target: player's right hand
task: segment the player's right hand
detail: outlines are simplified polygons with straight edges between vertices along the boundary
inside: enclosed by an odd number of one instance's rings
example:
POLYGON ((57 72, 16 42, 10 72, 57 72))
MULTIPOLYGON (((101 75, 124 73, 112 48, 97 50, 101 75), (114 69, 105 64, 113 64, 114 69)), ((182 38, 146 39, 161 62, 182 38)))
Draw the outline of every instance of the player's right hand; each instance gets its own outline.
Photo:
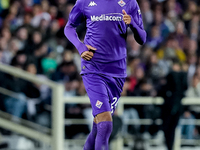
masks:
POLYGON ((90 50, 96 51, 97 49, 89 45, 86 45, 86 46, 88 49, 89 50, 84 52, 81 54, 81 56, 83 59, 88 61, 91 60, 94 55, 95 54, 91 51, 89 51, 90 50))

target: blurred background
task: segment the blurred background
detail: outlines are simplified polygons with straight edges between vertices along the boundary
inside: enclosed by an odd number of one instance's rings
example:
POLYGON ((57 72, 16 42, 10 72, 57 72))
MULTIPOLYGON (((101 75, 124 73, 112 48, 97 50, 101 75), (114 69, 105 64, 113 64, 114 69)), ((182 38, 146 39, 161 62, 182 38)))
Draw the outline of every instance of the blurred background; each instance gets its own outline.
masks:
MULTIPOLYGON (((117 110, 113 118, 114 125, 112 135, 110 139, 111 143, 119 136, 124 139, 124 150, 172 150, 176 127, 180 129, 180 138, 185 139, 190 142, 185 142, 181 144, 181 149, 199 149, 200 131, 199 124, 196 119, 200 119, 200 106, 195 104, 191 105, 183 106, 181 101, 184 97, 189 98, 196 98, 196 102, 200 101, 200 5, 200 0, 138 0, 141 10, 145 29, 148 35, 146 44, 142 46, 138 45, 134 39, 132 32, 128 29, 127 42, 127 72, 128 76, 125 83, 122 96, 132 98, 134 102, 134 97, 152 98, 152 102, 157 97, 161 97, 165 102, 161 105, 156 105, 152 103, 149 105, 139 105, 125 104, 123 114, 119 115, 117 110), (153 123, 148 125, 141 125, 139 119, 151 119, 153 123), (135 124, 124 124, 125 119, 136 119, 135 124), (158 124, 154 121, 160 118, 162 123, 158 124), (186 124, 181 124, 179 119, 184 119, 186 124), (154 142, 148 142, 154 139, 154 142)), ((80 57, 76 49, 66 38, 63 33, 69 14, 75 3, 75 0, 0 0, 0 65, 12 66, 25 71, 36 76, 40 80, 46 81, 52 80, 63 85, 65 89, 64 96, 68 98, 78 96, 87 96, 80 74, 80 57)), ((51 118, 52 90, 48 85, 33 83, 5 72, 0 69, 0 117, 11 121, 11 122, 24 125, 39 131, 43 128, 36 128, 37 124, 47 128, 52 128, 51 118)), ((88 124, 80 125, 65 125, 66 132, 64 134, 66 139, 80 139, 85 140, 91 128, 90 126, 92 121, 90 104, 75 104, 66 104, 64 114, 66 119, 84 119, 89 120, 88 124)), ((50 150, 51 148, 43 144, 38 140, 27 138, 19 133, 0 128, 0 149, 31 150, 40 150, 38 149, 50 150)), ((86 31, 85 23, 82 23, 76 30, 82 42, 86 31)), ((68 149, 81 150, 82 145, 76 143, 68 149)))

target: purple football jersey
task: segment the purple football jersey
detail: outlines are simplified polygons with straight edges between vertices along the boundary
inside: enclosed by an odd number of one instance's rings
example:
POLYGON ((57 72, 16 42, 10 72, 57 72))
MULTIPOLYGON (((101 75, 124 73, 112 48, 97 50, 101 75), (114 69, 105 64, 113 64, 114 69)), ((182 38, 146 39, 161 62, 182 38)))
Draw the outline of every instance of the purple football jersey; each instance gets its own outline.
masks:
POLYGON ((97 49, 94 54, 93 58, 89 61, 82 59, 81 67, 82 69, 81 74, 90 73, 97 73, 104 74, 115 77, 126 77, 126 55, 127 57, 126 48, 126 39, 127 27, 130 27, 134 34, 136 41, 141 44, 145 43, 146 39, 146 33, 143 28, 143 24, 140 10, 136 0, 77 0, 77 1, 70 14, 68 22, 65 28, 65 34, 68 39, 73 43, 79 52, 80 56, 83 52, 88 50, 85 45, 90 45, 97 49), (79 40, 75 30, 78 25, 86 19, 87 25, 87 31, 85 36, 84 43, 79 40), (131 18, 131 25, 126 25, 123 20, 123 15, 122 10, 124 9, 131 18))

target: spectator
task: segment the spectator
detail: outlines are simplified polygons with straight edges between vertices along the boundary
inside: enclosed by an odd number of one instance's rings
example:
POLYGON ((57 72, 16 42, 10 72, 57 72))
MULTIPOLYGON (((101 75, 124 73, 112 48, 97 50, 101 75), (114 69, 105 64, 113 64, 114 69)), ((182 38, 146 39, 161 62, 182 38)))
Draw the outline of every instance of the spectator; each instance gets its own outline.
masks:
POLYGON ((54 57, 54 53, 53 52, 49 52, 49 54, 41 60, 42 71, 43 69, 44 73, 45 74, 48 76, 53 72, 55 71, 57 67, 57 63, 54 57))
POLYGON ((159 4, 158 3, 155 7, 154 14, 154 21, 150 27, 150 29, 148 29, 149 32, 153 25, 154 26, 158 26, 160 31, 160 33, 164 40, 165 39, 168 37, 168 36, 170 32, 170 31, 166 24, 165 24, 163 15, 162 10, 163 10, 161 5, 159 4))
POLYGON ((147 62, 146 65, 146 74, 148 77, 149 79, 150 77, 153 82, 154 88, 156 88, 157 91, 160 87, 160 80, 164 78, 166 76, 167 76, 170 71, 171 67, 171 66, 170 62, 164 59, 158 60, 156 53, 152 53, 149 57, 147 62))
MULTIPOLYGON (((45 108, 46 104, 51 104, 50 100, 49 100, 51 96, 51 92, 49 87, 45 85, 36 84, 35 87, 37 87, 40 93, 40 96, 37 98, 28 98, 27 105, 27 116, 29 120, 37 123, 44 126, 49 127, 51 126, 51 117, 49 111, 48 112, 45 108)), ((48 78, 43 75, 42 75, 37 74, 37 71, 36 65, 33 63, 27 63, 25 66, 25 70, 30 73, 36 75, 36 73, 38 78, 39 78, 42 80, 47 80, 48 78)))
POLYGON ((150 7, 150 2, 147 0, 142 0, 140 4, 141 6, 141 10, 143 18, 144 21, 143 22, 145 30, 153 21, 153 13, 150 7))
POLYGON ((183 117, 180 119, 184 119, 191 123, 190 125, 184 125, 180 126, 182 127, 181 131, 182 135, 182 138, 187 139, 194 139, 195 137, 195 127, 194 122, 195 124, 194 120, 195 118, 193 114, 189 111, 186 111, 183 113, 183 117))
POLYGON ((3 52, 3 58, 2 58, 4 63, 6 64, 10 64, 12 59, 14 58, 12 57, 16 57, 15 56, 19 50, 20 49, 19 40, 15 39, 11 39, 9 43, 6 47, 6 48, 3 52))
MULTIPOLYGON (((16 92, 11 95, 11 97, 5 97, 4 102, 7 113, 8 112, 13 115, 17 117, 22 117, 22 115, 26 112, 27 98, 27 97, 32 98, 38 98, 40 95, 40 93, 38 89, 32 84, 16 77, 15 77, 8 75, 7 75, 5 80, 3 84, 1 86, 5 88, 14 92, 16 92)), ((21 65, 17 63, 15 59, 13 59, 11 64, 16 67, 22 69, 22 67, 21 65)))
POLYGON ((1 36, 1 37, 5 39, 7 43, 8 41, 9 43, 9 39, 10 40, 12 36, 10 31, 9 28, 5 27, 3 29, 2 27, 1 36))
POLYGON ((194 13, 196 13, 198 8, 197 7, 196 2, 194 1, 188 1, 187 8, 188 9, 184 12, 183 17, 183 19, 185 23, 187 31, 188 29, 189 31, 189 25, 190 21, 192 18, 194 13))
POLYGON ((192 54, 193 55, 188 55, 187 57, 188 71, 188 76, 187 74, 188 80, 188 85, 191 85, 192 83, 192 79, 195 73, 196 69, 197 60, 197 56, 192 54))
POLYGON ((34 52, 39 46, 43 41, 42 40, 42 35, 39 31, 35 30, 32 35, 31 39, 27 45, 26 45, 25 49, 28 54, 33 54, 34 52))
POLYGON ((40 24, 42 19, 43 20, 44 19, 46 21, 50 21, 51 19, 50 15, 48 14, 50 13, 44 12, 43 11, 41 5, 35 4, 33 7, 33 17, 31 23, 32 26, 34 27, 38 27, 40 24))
POLYGON ((28 39, 28 30, 26 28, 22 27, 23 28, 19 28, 17 32, 17 36, 16 36, 19 41, 19 50, 24 50, 25 46, 27 45, 28 39))
POLYGON ((176 62, 174 62, 172 69, 172 70, 168 75, 166 79, 167 79, 165 90, 164 100, 165 100, 163 107, 163 129, 165 136, 166 143, 168 150, 172 150, 173 149, 174 137, 176 127, 178 123, 183 110, 182 111, 183 108, 181 104, 181 101, 187 88, 187 72, 186 74, 185 70, 182 70, 180 64, 176 62))
POLYGON ((163 59, 170 60, 178 59, 181 62, 185 62, 186 60, 186 56, 182 49, 180 48, 177 40, 173 37, 169 37, 166 42, 165 46, 161 47, 157 52, 157 55, 159 59, 163 59))
MULTIPOLYGON (((200 97, 200 78, 198 78, 197 74, 194 74, 192 81, 192 83, 189 87, 186 92, 186 96, 189 97, 193 98, 194 97, 200 97)), ((192 118, 194 120, 196 115, 198 118, 200 111, 200 110, 199 106, 191 106, 184 112, 183 117, 184 119, 188 119, 189 122, 193 122, 192 118), (193 115, 195 114, 195 116, 193 115)), ((193 124, 189 124, 191 125, 183 125, 182 128, 182 135, 185 137, 183 138, 190 139, 194 139, 196 137, 195 132, 195 125, 193 124)))
POLYGON ((148 40, 147 41, 147 45, 153 49, 157 48, 161 43, 162 43, 163 39, 160 32, 159 27, 160 26, 153 26, 151 29, 151 33, 148 40))
POLYGON ((23 24, 18 28, 22 27, 26 28, 28 32, 28 36, 31 36, 34 30, 34 27, 31 25, 32 15, 30 12, 26 12, 24 15, 23 20, 23 24))
POLYGON ((185 26, 183 21, 180 20, 176 22, 176 29, 174 33, 171 34, 178 40, 179 46, 180 48, 185 49, 186 45, 185 44, 186 39, 187 41, 187 36, 185 26))

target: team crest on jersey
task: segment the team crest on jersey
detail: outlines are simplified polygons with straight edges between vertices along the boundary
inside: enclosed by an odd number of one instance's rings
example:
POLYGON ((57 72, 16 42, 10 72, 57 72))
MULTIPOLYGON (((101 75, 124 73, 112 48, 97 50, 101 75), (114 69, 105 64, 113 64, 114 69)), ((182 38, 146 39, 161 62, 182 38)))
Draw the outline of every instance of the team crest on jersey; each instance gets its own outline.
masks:
POLYGON ((121 0, 117 3, 122 7, 126 4, 123 0, 121 0))
POLYGON ((101 108, 102 105, 104 103, 102 102, 98 100, 97 99, 96 106, 96 107, 101 108))
POLYGON ((88 6, 88 7, 93 6, 97 6, 97 4, 93 1, 91 1, 88 6))

